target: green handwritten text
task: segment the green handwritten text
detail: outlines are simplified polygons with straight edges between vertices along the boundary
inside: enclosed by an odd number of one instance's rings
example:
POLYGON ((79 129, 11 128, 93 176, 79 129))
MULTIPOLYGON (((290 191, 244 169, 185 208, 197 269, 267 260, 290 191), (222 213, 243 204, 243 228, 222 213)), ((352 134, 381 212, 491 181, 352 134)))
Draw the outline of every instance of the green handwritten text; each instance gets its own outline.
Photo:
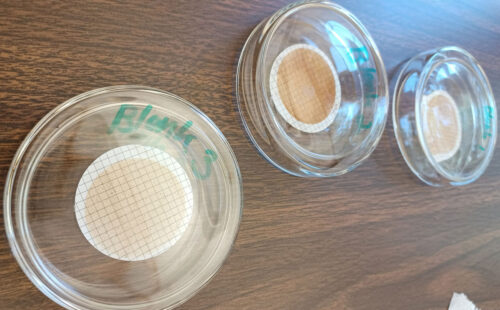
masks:
MULTIPOLYGON (((365 100, 363 105, 367 108, 371 107, 378 97, 376 83, 376 76, 377 72, 375 68, 361 68, 359 69, 363 83, 363 88, 365 100)), ((369 62, 370 56, 368 49, 364 46, 357 48, 351 48, 348 53, 347 57, 351 62, 357 66, 364 64, 369 62)), ((358 116, 359 129, 370 129, 373 125, 371 121, 367 122, 365 120, 365 116, 366 115, 362 114, 358 116)))
MULTIPOLYGON (((180 128, 176 121, 166 117, 162 117, 151 113, 153 108, 150 104, 140 111, 138 107, 127 104, 122 104, 118 110, 107 132, 108 134, 121 133, 132 133, 142 127, 149 131, 160 134, 165 138, 176 140, 183 144, 184 151, 187 153, 190 144, 197 139, 195 135, 187 133, 193 125, 193 121, 186 121, 180 128)), ((195 176, 200 179, 206 179, 210 176, 212 164, 217 158, 217 154, 212 150, 206 148, 204 158, 204 168, 200 169, 198 163, 193 159, 191 163, 191 168, 195 176)))

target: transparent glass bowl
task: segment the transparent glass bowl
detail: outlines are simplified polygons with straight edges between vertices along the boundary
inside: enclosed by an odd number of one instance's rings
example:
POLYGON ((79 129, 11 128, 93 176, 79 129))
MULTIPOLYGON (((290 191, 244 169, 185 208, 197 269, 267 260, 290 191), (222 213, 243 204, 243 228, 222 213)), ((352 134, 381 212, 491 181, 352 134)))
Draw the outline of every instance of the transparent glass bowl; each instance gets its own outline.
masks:
POLYGON ((385 127, 388 107, 388 84, 385 69, 378 50, 370 35, 356 17, 343 8, 329 1, 300 1, 292 4, 282 9, 266 20, 262 21, 252 32, 242 50, 238 65, 236 86, 237 102, 244 127, 254 145, 265 158, 278 168, 293 175, 307 177, 329 177, 343 174, 353 169, 369 156, 376 146, 385 127), (308 132, 290 124, 277 109, 278 105, 270 85, 270 77, 275 61, 286 49, 298 45, 307 45, 326 57, 333 66, 339 82, 341 97, 335 117, 320 130, 315 132, 308 132))
POLYGON ((393 98, 393 121, 396 138, 403 157, 414 174, 428 185, 437 186, 448 184, 457 186, 471 183, 482 175, 492 158, 497 136, 497 115, 495 102, 489 82, 484 72, 472 55, 459 47, 444 47, 419 54, 407 62, 399 74, 393 98), (435 152, 451 141, 443 134, 433 137, 429 135, 431 123, 428 119, 428 113, 432 113, 433 124, 439 124, 445 129, 440 132, 451 132, 445 127, 453 125, 452 130, 457 131, 450 139, 457 145, 446 154, 435 152), (428 110, 429 100, 436 94, 442 94, 453 108, 428 110))
POLYGON ((29 279, 46 295, 60 305, 69 309, 158 309, 171 308, 185 301, 201 288, 218 270, 229 253, 238 230, 242 209, 241 177, 235 157, 227 141, 212 121, 190 103, 174 95, 160 90, 137 86, 120 86, 99 89, 79 95, 58 106, 42 119, 28 135, 16 154, 9 171, 4 194, 4 211, 6 230, 13 254, 29 279), (165 251, 146 260, 129 261, 112 258, 93 247, 82 233, 75 212, 75 192, 84 172, 95 159, 111 149, 129 145, 152 147, 157 152, 165 152, 181 166, 192 187, 193 209, 187 228, 179 239, 165 251))

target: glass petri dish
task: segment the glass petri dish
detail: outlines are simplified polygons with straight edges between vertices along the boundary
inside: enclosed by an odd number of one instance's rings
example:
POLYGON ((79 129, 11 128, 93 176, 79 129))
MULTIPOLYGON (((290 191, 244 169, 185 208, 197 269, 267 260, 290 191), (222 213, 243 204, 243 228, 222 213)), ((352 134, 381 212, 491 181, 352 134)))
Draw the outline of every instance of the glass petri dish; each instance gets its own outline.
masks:
POLYGON ((492 158, 497 136, 497 118, 496 105, 489 82, 482 68, 472 55, 460 48, 451 46, 435 49, 419 54, 406 63, 399 74, 393 98, 393 122, 397 141, 403 157, 414 174, 428 185, 437 186, 449 184, 456 186, 468 184, 478 179, 485 171, 492 158))
POLYGON ((250 35, 243 48, 238 65, 236 87, 237 101, 244 128, 252 142, 258 150, 271 164, 290 174, 303 177, 329 177, 343 174, 357 167, 375 148, 385 127, 388 107, 388 84, 385 69, 377 47, 368 32, 355 16, 340 6, 328 1, 300 1, 283 8, 257 26, 250 35))
POLYGON ((187 300, 212 278, 228 255, 237 234, 242 210, 241 178, 237 162, 229 144, 214 123, 193 105, 179 97, 160 90, 137 86, 119 86, 94 90, 72 98, 54 109, 39 122, 28 135, 16 154, 9 171, 4 194, 4 211, 6 230, 13 254, 29 279, 47 296, 60 305, 69 309, 162 309, 174 307, 187 300))

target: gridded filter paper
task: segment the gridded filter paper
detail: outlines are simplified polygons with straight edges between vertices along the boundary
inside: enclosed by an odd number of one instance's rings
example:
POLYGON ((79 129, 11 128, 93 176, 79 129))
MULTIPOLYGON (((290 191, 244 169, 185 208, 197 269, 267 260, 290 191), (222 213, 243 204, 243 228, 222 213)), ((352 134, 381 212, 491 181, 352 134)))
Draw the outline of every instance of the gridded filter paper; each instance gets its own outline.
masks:
POLYGON ((97 158, 85 171, 78 184, 75 199, 75 211, 78 224, 84 236, 100 252, 115 259, 127 261, 137 261, 149 259, 159 255, 174 245, 182 236, 189 224, 193 211, 193 191, 187 173, 177 161, 167 153, 156 148, 137 145, 126 145, 108 151, 97 158))
POLYGON ((270 92, 276 109, 286 122, 297 129, 309 133, 317 133, 329 127, 334 120, 340 105, 341 95, 341 88, 337 72, 334 66, 327 56, 317 47, 305 44, 295 44, 282 51, 274 61, 270 75, 270 92))

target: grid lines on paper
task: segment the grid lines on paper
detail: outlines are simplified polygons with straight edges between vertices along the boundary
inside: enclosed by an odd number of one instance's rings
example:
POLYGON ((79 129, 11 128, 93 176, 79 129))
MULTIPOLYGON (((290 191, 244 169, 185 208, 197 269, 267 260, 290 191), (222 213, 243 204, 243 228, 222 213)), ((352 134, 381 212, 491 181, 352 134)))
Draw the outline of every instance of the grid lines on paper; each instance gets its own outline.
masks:
POLYGON ((129 145, 106 152, 90 165, 80 180, 75 199, 75 208, 78 222, 82 232, 90 243, 101 252, 116 259, 135 261, 147 259, 161 254, 178 241, 187 227, 192 214, 193 202, 191 185, 186 173, 177 161, 164 152, 154 148, 135 145, 129 145))
POLYGON ((270 88, 271 96, 277 111, 292 126, 303 131, 312 133, 321 131, 332 123, 338 108, 340 97, 340 84, 334 67, 326 55, 318 48, 305 44, 296 44, 287 48, 278 55, 272 66, 270 76, 270 88))

